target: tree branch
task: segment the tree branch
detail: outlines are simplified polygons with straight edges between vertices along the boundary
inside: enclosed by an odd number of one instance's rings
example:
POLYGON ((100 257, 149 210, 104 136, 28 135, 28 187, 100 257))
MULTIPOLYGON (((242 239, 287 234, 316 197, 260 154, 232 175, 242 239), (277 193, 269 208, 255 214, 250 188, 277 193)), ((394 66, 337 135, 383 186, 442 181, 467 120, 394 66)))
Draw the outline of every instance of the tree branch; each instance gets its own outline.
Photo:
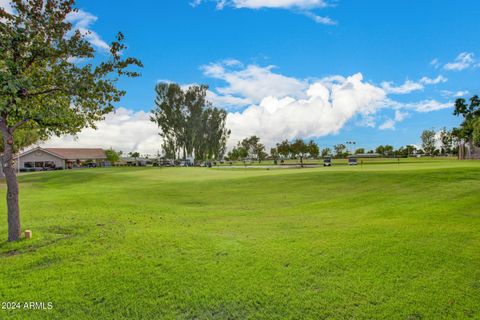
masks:
POLYGON ((58 91, 66 91, 61 88, 55 87, 56 88, 52 88, 37 92, 32 93, 28 93, 27 96, 35 96, 47 94, 52 93, 58 91))
POLYGON ((14 125, 14 126, 10 128, 10 132, 12 133, 21 126, 31 120, 29 119, 22 119, 24 120, 20 121, 14 125))

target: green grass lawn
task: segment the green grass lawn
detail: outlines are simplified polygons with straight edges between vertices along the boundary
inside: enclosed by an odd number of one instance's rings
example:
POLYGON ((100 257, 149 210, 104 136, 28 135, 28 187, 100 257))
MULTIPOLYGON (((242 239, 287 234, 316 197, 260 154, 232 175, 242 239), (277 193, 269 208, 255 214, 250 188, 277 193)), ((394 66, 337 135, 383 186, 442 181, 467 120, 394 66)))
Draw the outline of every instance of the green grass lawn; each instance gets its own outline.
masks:
MULTIPOLYGON (((33 230, 33 239, 12 244, 0 240, 0 302, 53 302, 52 310, 0 310, 0 319, 333 319, 480 319, 480 162, 438 160, 348 167, 273 170, 255 169, 160 168, 118 168, 27 174, 20 177, 23 229, 33 230)), ((6 218, 0 226, 0 235, 6 240, 6 218)), ((4 204, 0 213, 6 217, 4 204)), ((4 183, 0 197, 4 197, 4 183)))

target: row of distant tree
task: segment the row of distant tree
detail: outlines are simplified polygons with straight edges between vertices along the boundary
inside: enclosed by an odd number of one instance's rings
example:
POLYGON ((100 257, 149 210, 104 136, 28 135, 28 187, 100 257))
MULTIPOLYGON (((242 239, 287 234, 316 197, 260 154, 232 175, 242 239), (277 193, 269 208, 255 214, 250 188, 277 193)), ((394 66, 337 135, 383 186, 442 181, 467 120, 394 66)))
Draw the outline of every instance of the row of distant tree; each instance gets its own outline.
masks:
MULTIPOLYGON (((228 161, 248 160, 260 162, 266 160, 297 159, 302 163, 304 159, 316 159, 320 157, 333 156, 337 158, 344 158, 352 155, 345 144, 340 144, 334 145, 332 149, 327 147, 322 149, 315 141, 311 140, 308 143, 301 139, 296 139, 292 141, 286 140, 276 144, 276 147, 271 148, 269 154, 258 136, 251 136, 240 141, 224 158, 228 161)), ((437 156, 450 156, 458 154, 458 139, 454 134, 452 130, 447 130, 444 128, 437 132, 434 130, 424 130, 421 136, 422 142, 422 148, 412 145, 407 145, 396 149, 391 145, 380 145, 374 149, 356 148, 353 154, 357 155, 363 154, 370 155, 378 155, 384 157, 407 157, 420 155, 437 156)), ((114 164, 119 161, 122 156, 128 156, 135 159, 141 157, 140 153, 136 152, 123 153, 122 151, 116 151, 109 148, 106 152, 107 160, 114 164)), ((169 159, 173 159, 173 151, 168 158, 168 154, 162 156, 169 159)), ((150 158, 148 154, 143 157, 150 158)))
POLYGON ((371 155, 377 155, 383 157, 407 157, 421 155, 435 156, 439 155, 448 156, 456 154, 458 151, 457 141, 450 130, 442 129, 439 133, 434 130, 425 130, 422 134, 422 148, 412 145, 407 145, 396 149, 391 145, 380 145, 374 149, 368 150, 361 148, 356 149, 353 153, 349 151, 345 144, 337 144, 330 148, 320 148, 318 144, 312 140, 308 142, 301 139, 296 139, 292 141, 286 140, 276 144, 268 154, 264 144, 258 136, 252 136, 241 141, 226 155, 225 159, 231 161, 246 160, 253 161, 297 159, 302 163, 304 159, 316 159, 321 157, 332 156, 338 158, 345 158, 353 154, 358 155, 362 154, 371 155), (441 147, 437 148, 440 142, 441 147))
POLYGON ((280 143, 278 143, 276 147, 270 150, 270 155, 267 154, 265 146, 260 142, 260 138, 257 136, 252 136, 241 141, 230 151, 225 159, 228 160, 252 160, 261 162, 269 157, 272 159, 277 160, 280 158, 298 158, 303 165, 303 159, 308 158, 318 158, 320 151, 319 146, 313 141, 306 143, 303 139, 298 139, 291 141, 285 140, 280 143))

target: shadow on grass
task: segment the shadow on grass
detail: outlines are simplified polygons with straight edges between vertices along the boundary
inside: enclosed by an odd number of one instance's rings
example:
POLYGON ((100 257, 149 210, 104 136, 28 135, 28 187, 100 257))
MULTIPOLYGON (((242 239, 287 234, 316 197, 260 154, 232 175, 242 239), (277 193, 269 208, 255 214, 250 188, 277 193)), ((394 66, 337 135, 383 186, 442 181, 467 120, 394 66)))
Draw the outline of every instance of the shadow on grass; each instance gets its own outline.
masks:
POLYGON ((5 257, 10 257, 35 252, 40 249, 54 245, 58 243, 75 237, 79 237, 87 233, 89 230, 85 228, 82 229, 77 226, 49 226, 51 227, 38 228, 38 232, 39 238, 32 240, 28 240, 24 238, 17 242, 12 242, 4 241, 0 242, 0 258, 5 257))

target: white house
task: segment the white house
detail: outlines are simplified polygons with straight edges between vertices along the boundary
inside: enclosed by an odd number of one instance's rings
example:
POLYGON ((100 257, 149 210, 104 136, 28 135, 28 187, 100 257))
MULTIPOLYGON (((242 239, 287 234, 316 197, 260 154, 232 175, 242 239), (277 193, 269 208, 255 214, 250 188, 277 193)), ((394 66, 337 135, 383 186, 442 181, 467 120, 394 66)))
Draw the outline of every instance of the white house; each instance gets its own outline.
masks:
POLYGON ((37 147, 21 154, 15 158, 19 171, 35 171, 61 169, 70 169, 89 166, 90 167, 105 166, 107 163, 107 158, 103 149, 95 148, 43 148, 37 147))

